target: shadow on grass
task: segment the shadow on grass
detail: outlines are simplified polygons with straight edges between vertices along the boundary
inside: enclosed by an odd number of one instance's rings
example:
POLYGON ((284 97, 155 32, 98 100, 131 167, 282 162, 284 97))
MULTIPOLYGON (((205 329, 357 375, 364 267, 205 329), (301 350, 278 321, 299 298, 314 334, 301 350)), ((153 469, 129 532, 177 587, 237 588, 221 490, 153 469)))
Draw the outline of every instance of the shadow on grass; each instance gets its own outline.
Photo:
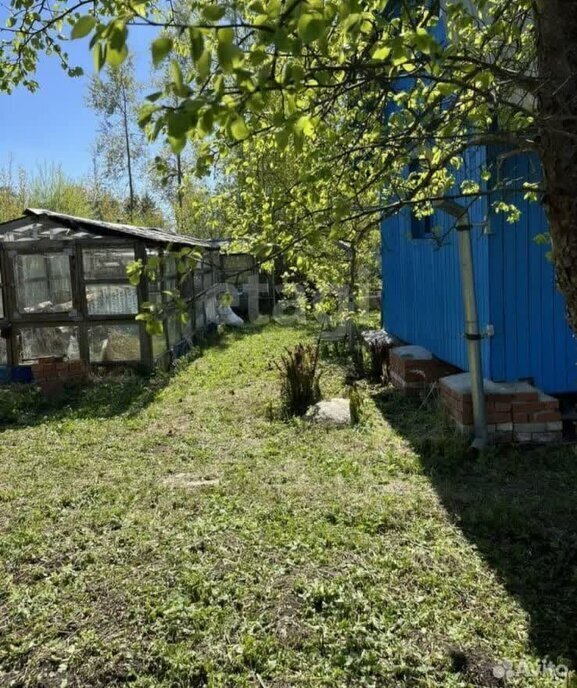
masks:
POLYGON ((33 385, 11 385, 0 389, 0 431, 9 428, 34 426, 47 421, 70 418, 109 418, 123 414, 135 415, 152 402, 158 393, 169 381, 169 374, 156 374, 147 376, 129 371, 113 375, 98 377, 83 385, 66 388, 63 393, 52 397, 46 397, 39 388, 33 385))
POLYGON ((411 443, 442 502, 455 523, 495 571, 506 588, 519 602, 530 618, 530 637, 538 656, 577 667, 577 450, 573 447, 526 449, 514 447, 493 448, 480 457, 471 451, 463 439, 451 432, 440 410, 419 408, 419 403, 402 398, 394 391, 387 390, 375 397, 376 405, 387 421, 411 443))
POLYGON ((51 420, 64 420, 68 418, 110 418, 120 415, 135 416, 152 403, 163 388, 168 385, 174 373, 202 356, 205 351, 212 350, 226 351, 235 341, 263 331, 264 326, 248 325, 242 328, 226 330, 226 336, 216 329, 208 331, 196 343, 192 350, 174 363, 167 372, 156 370, 151 373, 138 373, 131 369, 125 369, 94 377, 89 383, 65 389, 63 393, 54 397, 46 397, 36 385, 12 385, 0 387, 0 431, 13 427, 30 427, 51 420))

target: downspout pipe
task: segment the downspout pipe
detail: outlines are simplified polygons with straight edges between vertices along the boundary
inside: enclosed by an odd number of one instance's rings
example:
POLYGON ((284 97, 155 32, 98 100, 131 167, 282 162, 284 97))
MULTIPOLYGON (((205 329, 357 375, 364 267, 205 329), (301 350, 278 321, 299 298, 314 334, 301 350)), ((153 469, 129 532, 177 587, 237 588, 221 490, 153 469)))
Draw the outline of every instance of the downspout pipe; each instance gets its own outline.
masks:
POLYGON ((472 446, 476 450, 482 451, 488 444, 488 437, 483 370, 481 351, 481 343, 483 336, 480 330, 476 295, 471 234, 472 226, 467 208, 451 201, 443 200, 437 204, 440 209, 446 212, 456 219, 461 280, 465 317, 465 334, 471 383, 475 437, 472 446))

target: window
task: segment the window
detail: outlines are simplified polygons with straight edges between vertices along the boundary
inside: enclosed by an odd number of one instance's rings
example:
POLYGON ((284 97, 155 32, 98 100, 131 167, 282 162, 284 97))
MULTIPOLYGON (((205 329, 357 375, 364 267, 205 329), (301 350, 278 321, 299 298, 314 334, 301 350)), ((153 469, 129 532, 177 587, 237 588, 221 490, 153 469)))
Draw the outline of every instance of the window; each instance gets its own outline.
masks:
POLYGON ((229 281, 237 285, 247 282, 249 278, 254 271, 254 261, 253 257, 247 254, 233 254, 223 256, 223 281, 229 281))
POLYGON ((116 323, 89 327, 88 332, 90 359, 91 363, 126 362, 139 361, 141 357, 140 342, 140 331, 138 323, 116 323))
POLYGON ((178 313, 173 313, 168 316, 167 325, 168 336, 169 346, 172 348, 182 340, 181 321, 178 313))
POLYGON ((136 260, 133 248, 126 249, 122 248, 97 248, 93 249, 83 249, 83 264, 85 281, 98 280, 127 280, 127 267, 136 260))
POLYGON ((7 365, 8 361, 7 338, 0 336, 0 365, 7 365))
POLYGON ((63 312, 73 310, 70 265, 70 259, 68 255, 63 253, 42 253, 40 254, 17 254, 15 261, 15 283, 17 308, 20 313, 32 313, 63 312))
POLYGON ((18 336, 19 359, 21 363, 28 363, 36 361, 41 358, 54 357, 63 357, 71 360, 80 358, 78 339, 78 328, 73 326, 49 326, 45 327, 33 327, 20 329, 18 336))
POLYGON ((84 277, 86 285, 86 297, 88 316, 115 315, 135 315, 138 311, 138 302, 137 289, 128 282, 127 267, 136 260, 133 248, 105 248, 83 249, 83 261, 84 277))
POLYGON ((206 320, 204 304, 204 298, 199 298, 195 303, 195 326, 198 330, 206 326, 206 320))
MULTIPOLYGON (((411 210, 411 216, 410 231, 412 239, 422 239, 432 235, 432 216, 426 216, 422 218, 417 218, 411 210)), ((409 174, 418 173, 420 169, 419 160, 414 160, 409 163, 409 174)))
POLYGON ((86 291, 88 315, 132 314, 138 314, 138 301, 136 289, 132 285, 126 284, 86 284, 86 291))
POLYGON ((152 345, 153 357, 156 359, 163 355, 167 350, 166 335, 164 331, 162 334, 156 334, 152 335, 152 345))
POLYGON ((422 239, 432 235, 432 216, 428 216, 421 218, 417 218, 412 212, 411 217, 411 239, 422 239))

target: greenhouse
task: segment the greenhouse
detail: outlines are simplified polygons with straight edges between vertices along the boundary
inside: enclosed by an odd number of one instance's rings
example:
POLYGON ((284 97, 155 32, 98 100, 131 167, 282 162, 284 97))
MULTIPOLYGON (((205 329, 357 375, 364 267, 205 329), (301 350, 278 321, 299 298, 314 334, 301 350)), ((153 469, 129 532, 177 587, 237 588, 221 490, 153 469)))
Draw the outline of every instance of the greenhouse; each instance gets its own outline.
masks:
MULTIPOLYGON (((198 298, 224 277, 223 263, 230 258, 220 255, 219 242, 201 240, 156 229, 96 221, 37 209, 28 209, 21 218, 0 224, 0 364, 8 369, 37 364, 44 359, 68 361, 81 361, 90 366, 134 365, 149 369, 170 355, 179 355, 192 341, 195 334, 207 326, 206 298, 198 298), (137 286, 130 284, 125 268, 136 260, 147 261, 150 257, 162 255, 160 275, 155 281, 143 278, 137 286), (134 319, 144 303, 151 302, 162 306, 164 328, 162 334, 148 335, 144 323, 134 319), (191 248, 203 255, 193 273, 182 282, 178 276, 176 263, 171 253, 184 247, 191 248), (186 323, 164 292, 176 289, 177 281, 188 311, 186 323)), ((254 258, 242 255, 247 273, 254 269, 254 258)))

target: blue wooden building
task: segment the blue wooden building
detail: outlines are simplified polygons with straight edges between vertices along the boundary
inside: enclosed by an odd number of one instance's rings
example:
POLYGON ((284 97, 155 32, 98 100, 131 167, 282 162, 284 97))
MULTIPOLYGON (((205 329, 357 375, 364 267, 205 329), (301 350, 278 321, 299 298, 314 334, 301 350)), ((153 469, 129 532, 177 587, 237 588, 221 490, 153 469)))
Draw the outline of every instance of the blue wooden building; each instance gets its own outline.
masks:
MULTIPOLYGON (((549 245, 536 242, 534 238, 547 231, 547 222, 541 205, 524 201, 522 192, 500 190, 488 195, 480 195, 470 206, 470 214, 474 227, 472 236, 480 327, 487 334, 482 343, 484 376, 498 382, 529 380, 545 392, 558 394, 577 391, 577 343, 566 321, 564 299, 555 286, 553 266, 548 257, 549 245), (521 219, 512 225, 502 213, 496 213, 492 205, 499 200, 515 203, 522 211, 521 219)), ((464 370, 468 368, 464 328, 464 319, 456 231, 452 230, 455 220, 439 210, 430 218, 418 221, 408 209, 383 221, 382 228, 383 295, 382 306, 383 327, 391 334, 409 343, 423 346, 439 358, 464 370)), ((502 179, 538 180, 540 176, 538 161, 526 155, 510 156, 491 146, 477 149, 471 153, 462 173, 465 178, 481 177, 479 170, 486 166, 502 179)))

